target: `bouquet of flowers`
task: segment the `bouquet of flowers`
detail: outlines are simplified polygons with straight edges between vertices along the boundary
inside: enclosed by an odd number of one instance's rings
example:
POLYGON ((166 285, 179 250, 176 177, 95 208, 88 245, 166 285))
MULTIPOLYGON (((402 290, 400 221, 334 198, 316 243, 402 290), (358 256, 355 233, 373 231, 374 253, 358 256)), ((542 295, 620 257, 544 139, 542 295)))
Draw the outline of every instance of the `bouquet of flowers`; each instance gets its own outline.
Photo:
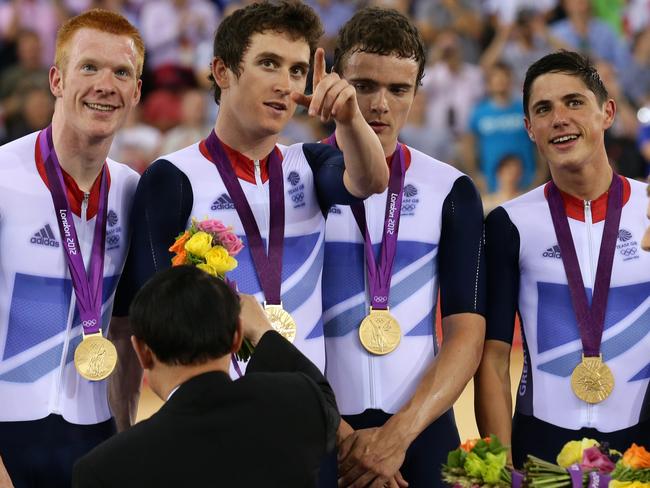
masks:
MULTIPOLYGON (((172 266, 193 265, 211 275, 226 281, 226 273, 236 268, 238 263, 235 257, 243 248, 243 243, 232 231, 232 227, 227 226, 218 220, 210 219, 199 221, 193 218, 190 228, 179 235, 168 251, 176 254, 172 259, 172 266)), ((246 338, 237 354, 237 358, 243 361, 247 361, 252 353, 254 346, 246 338)))
POLYGON ((534 488, 562 488, 574 486, 606 486, 609 481, 609 474, 614 470, 616 462, 621 455, 618 451, 609 448, 607 444, 591 439, 584 438, 580 441, 571 441, 565 444, 556 459, 557 465, 530 455, 524 466, 526 486, 534 488))
POLYGON ((612 481, 610 483, 609 488, 650 488, 650 453, 643 446, 639 446, 633 443, 631 447, 626 450, 622 457, 616 464, 615 468, 611 474, 612 481))
POLYGON ((442 466, 442 476, 444 481, 458 488, 470 488, 478 486, 487 486, 503 488, 510 487, 512 483, 512 476, 510 470, 506 468, 507 456, 507 447, 503 446, 496 436, 492 435, 484 439, 474 439, 466 441, 457 449, 448 454, 447 464, 442 466))

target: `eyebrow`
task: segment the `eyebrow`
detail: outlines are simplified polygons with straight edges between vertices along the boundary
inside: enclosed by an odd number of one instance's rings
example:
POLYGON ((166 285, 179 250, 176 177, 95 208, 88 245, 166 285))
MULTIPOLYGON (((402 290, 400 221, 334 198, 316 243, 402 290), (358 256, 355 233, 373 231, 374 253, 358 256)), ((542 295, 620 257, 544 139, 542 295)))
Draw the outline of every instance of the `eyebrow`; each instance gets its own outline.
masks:
MULTIPOLYGON (((565 102, 574 99, 578 98, 583 99, 587 99, 583 94, 575 92, 576 93, 571 93, 561 96, 561 100, 565 102)), ((532 108, 533 112, 537 107, 542 106, 551 105, 551 100, 543 99, 538 101, 533 104, 532 108)))
MULTIPOLYGON (((360 82, 375 85, 379 84, 375 80, 368 78, 349 78, 348 81, 351 82, 360 82)), ((415 85, 408 83, 390 83, 387 85, 391 88, 400 88, 410 89, 415 85)))

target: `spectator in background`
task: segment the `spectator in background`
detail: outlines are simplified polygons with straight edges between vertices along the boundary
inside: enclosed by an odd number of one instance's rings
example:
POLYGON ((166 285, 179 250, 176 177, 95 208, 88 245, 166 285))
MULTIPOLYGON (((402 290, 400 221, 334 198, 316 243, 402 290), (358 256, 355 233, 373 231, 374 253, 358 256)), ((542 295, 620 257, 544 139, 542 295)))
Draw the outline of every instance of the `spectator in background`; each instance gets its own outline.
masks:
POLYGON ((443 31, 450 29, 457 32, 460 51, 462 59, 475 63, 479 60, 480 50, 479 41, 483 31, 483 25, 480 14, 480 0, 441 0, 437 1, 425 0, 414 0, 413 13, 414 21, 426 44, 432 44, 438 41, 438 35, 443 31))
POLYGON ((452 29, 440 31, 435 42, 432 57, 433 65, 425 69, 422 89, 426 94, 428 102, 426 118, 431 130, 447 141, 446 154, 435 154, 436 158, 451 162, 458 161, 455 145, 458 136, 466 131, 469 117, 475 105, 483 95, 483 78, 479 67, 464 61, 462 54, 459 35, 452 29))
POLYGON ((650 25, 637 33, 634 39, 632 50, 632 62, 625 70, 619 71, 623 85, 626 94, 637 107, 644 105, 650 101, 650 25))
POLYGON ((611 163, 619 174, 632 178, 641 178, 645 176, 645 164, 637 146, 636 140, 639 127, 636 110, 623 92, 615 69, 610 63, 601 60, 594 64, 607 91, 616 104, 616 116, 612 125, 605 133, 605 147, 611 163))
POLYGON ((515 21, 511 24, 495 17, 496 27, 495 35, 481 57, 480 64, 484 71, 489 70, 497 61, 502 60, 512 68, 514 80, 513 88, 517 97, 521 91, 527 68, 538 59, 556 49, 566 47, 563 43, 552 36, 547 26, 544 13, 533 9, 523 9, 517 13, 515 21))
POLYGON ((497 165, 496 174, 497 188, 495 192, 482 196, 484 213, 486 216, 489 212, 503 203, 517 197, 521 194, 520 185, 523 173, 523 164, 521 158, 516 155, 508 154, 501 158, 497 165))
POLYGON ((50 123, 54 110, 54 99, 49 89, 35 86, 30 86, 20 95, 19 102, 19 110, 12 118, 6 129, 6 140, 2 144, 9 142, 46 127, 50 123))
POLYGON ((156 128, 148 124, 142 120, 142 112, 139 107, 135 107, 130 113, 123 127, 116 133, 109 153, 109 157, 114 160, 126 164, 139 173, 142 173, 148 167, 149 163, 161 154, 160 148, 162 143, 162 133, 156 128))
POLYGON ((68 15, 64 0, 12 0, 0 3, 0 37, 5 42, 14 42, 21 30, 30 30, 37 32, 42 44, 41 57, 42 63, 48 66, 54 57, 57 28, 67 19, 68 15))
POLYGON ((606 23, 596 18, 592 14, 589 0, 563 0, 562 5, 568 17, 551 24, 551 31, 554 36, 569 46, 582 53, 596 59, 603 59, 611 63, 621 72, 632 62, 628 46, 622 38, 606 23))
POLYGON ((14 138, 26 134, 23 128, 18 128, 23 124, 19 123, 23 118, 21 112, 24 106, 27 92, 37 88, 49 91, 49 85, 48 70, 43 66, 41 56, 41 45, 37 32, 25 30, 19 33, 16 40, 16 49, 18 60, 17 64, 9 67, 0 73, 0 102, 8 133, 11 133, 14 138))
MULTIPOLYGON (((326 56, 330 56, 333 50, 337 34, 339 30, 343 25, 354 13, 356 9, 355 1, 351 0, 306 0, 305 3, 309 4, 319 16, 323 25, 324 33, 320 46, 324 48, 326 52, 326 56)), ((332 61, 328 57, 328 63, 332 61)))
POLYGON ((464 159, 468 171, 478 186, 490 193, 497 191, 496 173, 499 161, 507 154, 517 155, 523 163, 523 176, 521 180, 521 189, 528 187, 535 180, 536 166, 534 148, 524 127, 524 113, 521 100, 512 96, 512 77, 510 67, 502 61, 493 65, 486 74, 488 97, 476 106, 471 116, 468 132, 464 135, 462 144, 464 159))
POLYGON ((181 104, 181 120, 179 124, 171 129, 165 134, 160 154, 168 154, 201 140, 210 129, 211 125, 206 115, 206 108, 209 104, 209 100, 206 93, 196 89, 187 91, 182 95, 181 104))
POLYGON ((154 0, 144 4, 141 11, 141 28, 147 49, 148 65, 155 71, 164 66, 168 65, 178 68, 192 68, 194 64, 194 52, 197 45, 202 41, 211 40, 219 19, 218 13, 215 5, 207 0, 154 0))
POLYGON ((441 154, 450 154, 449 147, 449 140, 436 131, 431 129, 426 116, 426 110, 428 103, 427 95, 423 90, 418 89, 411 107, 408 118, 399 135, 399 140, 404 143, 422 152, 435 158, 439 158, 441 154))

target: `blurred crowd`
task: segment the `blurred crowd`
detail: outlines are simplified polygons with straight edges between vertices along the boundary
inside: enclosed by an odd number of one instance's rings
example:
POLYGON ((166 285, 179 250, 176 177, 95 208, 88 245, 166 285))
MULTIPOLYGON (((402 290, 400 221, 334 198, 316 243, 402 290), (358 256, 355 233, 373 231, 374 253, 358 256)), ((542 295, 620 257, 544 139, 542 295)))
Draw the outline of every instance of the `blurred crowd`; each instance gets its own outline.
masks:
MULTIPOLYGON (((412 17, 427 44, 428 64, 410 118, 400 137, 402 141, 469 174, 483 193, 485 211, 548 179, 546 165, 540 161, 524 127, 521 94, 526 68, 536 59, 556 49, 578 50, 595 59, 604 83, 617 105, 616 123, 606 134, 606 146, 611 162, 618 172, 632 178, 645 178, 650 167, 650 0, 306 0, 320 14, 326 35, 321 43, 331 57, 337 31, 359 7, 371 4, 394 8, 412 17)), ((214 31, 222 17, 251 0, 0 0, 0 140, 2 144, 44 127, 51 119, 54 101, 49 90, 48 70, 53 58, 56 30, 65 19, 93 6, 121 12, 141 30, 147 49, 141 104, 115 139, 109 156, 142 172, 153 159, 204 138, 213 125, 218 107, 214 104, 208 79, 214 31)), ((286 128, 281 143, 321 140, 333 129, 299 112, 286 128)))

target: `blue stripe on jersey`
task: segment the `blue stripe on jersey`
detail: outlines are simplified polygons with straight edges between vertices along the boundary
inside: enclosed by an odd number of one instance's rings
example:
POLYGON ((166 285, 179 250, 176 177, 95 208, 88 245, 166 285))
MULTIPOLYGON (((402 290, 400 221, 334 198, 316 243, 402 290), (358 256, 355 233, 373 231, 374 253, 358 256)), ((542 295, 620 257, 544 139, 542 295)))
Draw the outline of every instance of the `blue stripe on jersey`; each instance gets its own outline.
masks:
MULTIPOLYGON (((3 356, 4 360, 23 352, 65 330, 67 322, 72 289, 72 284, 70 279, 50 278, 16 273, 9 318, 7 338, 3 356)), ((102 302, 104 303, 115 290, 119 276, 104 277, 102 302)), ((74 324, 79 323, 78 310, 75 310, 74 324)))
MULTIPOLYGON (((326 337, 341 337, 356 329, 367 312, 365 290, 351 296, 359 298, 362 302, 344 310, 340 310, 335 316, 328 309, 325 315, 324 333, 326 337)), ((435 273, 435 264, 433 254, 430 259, 426 260, 421 267, 398 283, 391 285, 390 300, 391 307, 396 307, 432 280, 435 273)), ((400 263, 397 256, 394 268, 397 272, 421 257, 434 250, 436 246, 431 244, 422 243, 400 242, 397 246, 416 244, 413 248, 418 254, 412 253, 410 259, 402 259, 400 263)), ((408 335, 424 335, 424 328, 421 321, 406 334, 408 335)), ((341 296, 345 294, 338 292, 339 288, 346 288, 339 285, 334 288, 333 294, 341 296)), ((429 335, 433 334, 433 317, 431 317, 429 335)), ((332 293, 332 289, 324 289, 324 296, 332 293)), ((339 252, 345 253, 342 243, 339 247, 339 252)), ((326 252, 330 244, 326 243, 326 252)))
MULTIPOLYGON (((282 276, 283 283, 304 265, 313 251, 320 237, 320 233, 315 233, 304 236, 290 237, 284 237, 282 276)), ((248 242, 246 236, 239 236, 244 244, 244 248, 236 258, 239 264, 233 271, 229 272, 229 278, 235 281, 240 291, 247 294, 255 294, 261 292, 261 288, 252 259, 248 242)))
MULTIPOLYGON (((647 325, 650 320, 650 307, 636 320, 619 333, 602 343, 601 348, 604 361, 608 361, 626 352, 645 337, 648 333, 648 329, 647 325)), ((564 377, 570 376, 576 365, 581 361, 582 349, 580 346, 580 349, 539 365, 537 369, 556 375, 564 377)))
POLYGON ((60 363, 63 346, 62 342, 31 360, 1 375, 0 376, 0 381, 4 381, 18 383, 31 383, 37 380, 57 367, 60 363))
MULTIPOLYGON (((564 284, 538 282, 538 336, 537 340, 538 352, 542 353, 562 345, 579 339, 579 332, 572 305, 568 286, 564 284)), ((618 323, 639 306, 650 294, 650 282, 611 288, 608 299, 605 321, 605 330, 618 323)), ((586 289, 587 295, 591 298, 591 289, 586 289)))
POLYGON ((434 324, 435 318, 433 312, 434 311, 430 311, 418 324, 405 334, 405 336, 429 336, 434 334, 434 324))
POLYGON ((643 380, 650 378, 650 363, 648 363, 644 368, 640 370, 637 374, 630 379, 629 382, 643 380))

